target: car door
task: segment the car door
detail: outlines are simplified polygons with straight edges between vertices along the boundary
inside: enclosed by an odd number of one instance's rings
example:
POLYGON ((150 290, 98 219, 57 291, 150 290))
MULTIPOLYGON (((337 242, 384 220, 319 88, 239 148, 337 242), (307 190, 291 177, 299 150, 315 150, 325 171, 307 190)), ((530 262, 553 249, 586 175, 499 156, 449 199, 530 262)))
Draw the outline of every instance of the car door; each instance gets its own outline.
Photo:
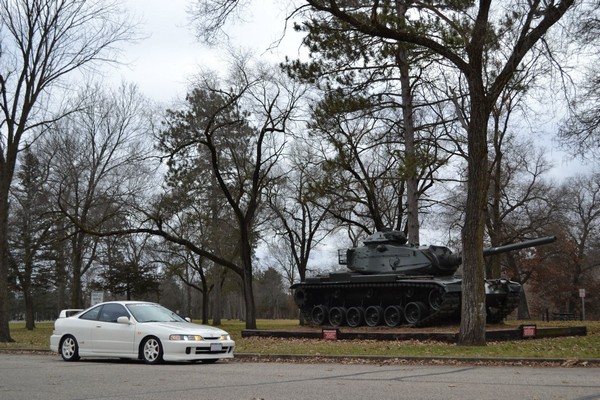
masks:
POLYGON ((111 355, 111 354, 120 355, 128 355, 135 354, 134 344, 135 328, 133 324, 126 324, 117 322, 118 317, 122 316, 131 317, 123 305, 116 303, 104 304, 100 312, 94 328, 92 330, 93 353, 111 355))
POLYGON ((97 324, 97 320, 102 306, 98 306, 87 311, 74 320, 68 332, 74 336, 78 342, 80 354, 83 354, 93 352, 92 332, 97 324))

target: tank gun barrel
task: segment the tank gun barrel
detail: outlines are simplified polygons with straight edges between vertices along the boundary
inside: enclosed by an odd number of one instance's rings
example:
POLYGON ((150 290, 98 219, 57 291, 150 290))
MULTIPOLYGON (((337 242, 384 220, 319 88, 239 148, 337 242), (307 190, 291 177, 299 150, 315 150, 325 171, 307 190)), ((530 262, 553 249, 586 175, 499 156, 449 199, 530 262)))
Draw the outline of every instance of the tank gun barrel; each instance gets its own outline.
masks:
POLYGON ((489 256, 511 251, 548 244, 556 241, 556 236, 546 236, 548 237, 543 237, 525 241, 517 243, 510 244, 502 246, 485 248, 483 251, 483 256, 489 256))

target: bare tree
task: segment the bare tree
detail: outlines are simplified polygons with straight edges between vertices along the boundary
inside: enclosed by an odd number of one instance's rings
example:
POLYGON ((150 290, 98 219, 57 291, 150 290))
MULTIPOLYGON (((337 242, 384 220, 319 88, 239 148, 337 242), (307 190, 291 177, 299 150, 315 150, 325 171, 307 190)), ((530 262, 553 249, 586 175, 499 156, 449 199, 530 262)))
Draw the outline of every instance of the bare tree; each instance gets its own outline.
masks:
MULTIPOLYGON (((96 229, 105 224, 115 228, 127 223, 127 217, 123 212, 123 208, 139 201, 146 191, 152 190, 148 160, 152 152, 150 145, 150 108, 135 86, 123 85, 117 90, 111 92, 94 85, 83 90, 80 96, 87 103, 80 110, 57 121, 50 129, 52 134, 46 142, 46 149, 51 167, 56 200, 62 213, 96 229)), ((99 243, 98 238, 89 235, 75 224, 67 224, 63 235, 68 242, 71 277, 71 306, 77 308, 84 305, 82 279, 92 266, 97 256, 99 243)))
POLYGON ((275 232, 275 237, 269 248, 273 248, 276 261, 284 270, 288 281, 290 285, 296 282, 295 276, 297 271, 300 281, 305 281, 310 257, 316 246, 320 244, 331 231, 325 229, 329 219, 333 200, 329 197, 318 198, 319 194, 314 188, 324 173, 318 164, 318 160, 308 147, 295 143, 292 147, 289 162, 285 167, 290 172, 282 173, 283 178, 269 194, 269 205, 275 217, 272 222, 272 226, 275 232))
POLYGON ((600 246, 598 245, 600 237, 600 177, 597 171, 583 175, 577 175, 566 180, 554 193, 554 201, 558 210, 553 217, 554 225, 552 231, 558 238, 557 242, 551 246, 544 246, 544 250, 548 250, 544 264, 531 272, 531 289, 537 304, 533 304, 535 311, 546 314, 549 309, 555 312, 572 313, 581 312, 581 300, 578 296, 580 289, 586 289, 586 314, 592 319, 598 317, 598 295, 600 288, 600 246))
MULTIPOLYGON (((214 181, 216 190, 213 194, 219 198, 222 208, 229 217, 223 222, 233 223, 227 240, 237 247, 237 259, 225 258, 216 251, 214 245, 203 248, 191 244, 189 240, 165 231, 160 224, 152 232, 184 245, 194 252, 230 269, 241 277, 244 292, 246 320, 246 328, 256 329, 256 317, 252 281, 254 247, 260 234, 261 218, 266 193, 277 177, 274 171, 284 148, 286 134, 300 95, 299 88, 267 68, 251 68, 248 58, 240 57, 236 61, 228 82, 204 78, 189 95, 187 109, 170 112, 167 122, 167 128, 161 135, 161 148, 165 151, 169 166, 182 186, 190 176, 205 176, 214 181), (195 172, 203 167, 199 174, 195 172)), ((209 208, 214 198, 209 198, 204 200, 209 208)))
POLYGON ((593 160, 597 158, 600 141, 600 114, 598 110, 600 103, 600 70, 598 62, 600 58, 600 48, 598 40, 600 33, 600 8, 596 5, 591 9, 586 9, 586 18, 579 18, 574 22, 575 30, 572 35, 578 51, 586 61, 583 65, 584 73, 577 85, 576 95, 571 99, 569 108, 570 114, 560 127, 559 136, 567 147, 577 156, 588 157, 593 160))
MULTIPOLYGON (((571 285, 571 289, 566 295, 566 309, 571 312, 578 304, 576 289, 586 286, 586 277, 590 278, 600 270, 600 263, 597 256, 600 249, 598 245, 600 237, 600 174, 596 172, 585 176, 577 176, 569 180, 564 186, 563 207, 567 219, 564 229, 566 235, 565 240, 577 246, 571 253, 571 264, 568 269, 568 280, 571 285)), ((592 302, 595 295, 593 291, 590 295, 592 302)))
MULTIPOLYGON (((165 265, 166 275, 175 276, 185 285, 186 300, 185 304, 188 315, 192 316, 192 289, 202 295, 202 322, 207 325, 209 318, 209 296, 213 291, 218 292, 220 285, 219 279, 215 278, 218 274, 218 269, 213 262, 202 255, 198 255, 186 247, 168 241, 156 247, 154 252, 161 263, 165 265)), ((223 223, 218 217, 213 220, 214 224, 209 223, 210 219, 204 212, 205 208, 201 204, 190 203, 188 208, 182 205, 191 200, 178 189, 182 189, 197 200, 198 192, 191 192, 180 186, 171 193, 173 200, 178 198, 183 201, 178 204, 179 211, 170 218, 170 225, 173 229, 173 233, 192 241, 204 248, 215 242, 225 244, 218 249, 225 259, 231 253, 230 248, 225 249, 231 242, 222 241, 217 238, 212 239, 212 235, 229 236, 221 234, 225 231, 215 229, 223 223), (210 228, 215 228, 213 233, 210 228)), ((216 312, 212 316, 214 325, 220 325, 220 298, 214 298, 216 312)), ((202 182, 209 187, 208 182, 202 182)))
POLYGON ((62 80, 74 72, 111 59, 118 44, 132 37, 132 27, 127 16, 114 0, 0 0, 0 109, 2 116, 0 123, 1 132, 0 159, 0 342, 12 341, 9 330, 7 274, 8 268, 7 228, 8 194, 13 178, 21 143, 27 136, 42 133, 47 123, 61 117, 64 113, 50 115, 49 109, 59 96, 55 96, 62 80))

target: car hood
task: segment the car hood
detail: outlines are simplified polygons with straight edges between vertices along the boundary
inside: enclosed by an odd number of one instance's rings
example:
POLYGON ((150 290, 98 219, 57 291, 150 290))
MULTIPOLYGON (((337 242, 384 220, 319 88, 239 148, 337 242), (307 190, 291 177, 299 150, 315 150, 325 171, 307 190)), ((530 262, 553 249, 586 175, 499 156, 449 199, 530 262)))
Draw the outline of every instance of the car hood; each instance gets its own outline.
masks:
POLYGON ((204 336, 219 336, 228 333, 221 329, 210 326, 197 324, 186 322, 146 322, 144 323, 140 323, 140 325, 144 325, 150 327, 161 329, 174 333, 183 334, 198 334, 204 336))

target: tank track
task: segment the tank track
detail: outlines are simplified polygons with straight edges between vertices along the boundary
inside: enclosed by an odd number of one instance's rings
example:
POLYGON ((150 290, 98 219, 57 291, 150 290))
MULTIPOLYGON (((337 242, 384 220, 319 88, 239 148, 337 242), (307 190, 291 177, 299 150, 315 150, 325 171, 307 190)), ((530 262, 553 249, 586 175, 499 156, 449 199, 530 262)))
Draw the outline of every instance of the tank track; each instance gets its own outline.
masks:
MULTIPOLYGON (((340 326, 347 325, 347 320, 333 323, 328 316, 321 322, 314 320, 312 313, 316 306, 320 306, 324 310, 329 310, 334 307, 341 307, 345 309, 356 307, 380 306, 383 310, 390 305, 402 306, 404 320, 398 324, 419 327, 442 324, 448 322, 460 322, 461 302, 460 292, 446 292, 442 285, 432 283, 416 282, 382 283, 311 283, 298 285, 294 294, 294 298, 305 320, 317 325, 325 325, 340 326), (406 304, 413 301, 420 301, 426 308, 418 319, 406 320, 405 311, 406 304), (426 294, 438 289, 441 296, 433 308, 426 294), (304 298, 299 301, 297 293, 303 293, 304 298), (350 296, 342 295, 343 292, 352 294, 350 296), (395 302, 389 297, 396 297, 395 302), (374 293, 380 293, 379 297, 374 293)), ((487 306, 487 322, 492 324, 501 322, 518 307, 520 300, 520 292, 510 292, 502 295, 487 296, 487 302, 492 304, 487 306)), ((396 326, 387 324, 382 317, 380 325, 396 326)), ((365 325, 364 319, 361 325, 365 325)))
MULTIPOLYGON (((330 314, 321 322, 321 314, 334 308, 346 310, 352 307, 357 307, 364 310, 371 306, 380 307, 380 311, 384 311, 390 306, 399 306, 402 311, 402 320, 397 324, 419 327, 440 324, 460 317, 460 292, 447 292, 441 284, 422 282, 353 283, 305 283, 297 286, 294 294, 294 298, 301 311, 307 320, 317 325, 324 325, 339 326, 348 325, 348 320, 338 321, 331 321, 330 314), (429 296, 433 292, 435 299, 429 296), (406 315, 408 311, 410 315, 408 320, 406 315), (316 309, 317 318, 313 317, 316 309), (439 292, 439 298, 434 295, 439 292)), ((383 317, 378 325, 396 326, 386 323, 383 317)), ((361 325, 366 325, 364 318, 361 325)))

